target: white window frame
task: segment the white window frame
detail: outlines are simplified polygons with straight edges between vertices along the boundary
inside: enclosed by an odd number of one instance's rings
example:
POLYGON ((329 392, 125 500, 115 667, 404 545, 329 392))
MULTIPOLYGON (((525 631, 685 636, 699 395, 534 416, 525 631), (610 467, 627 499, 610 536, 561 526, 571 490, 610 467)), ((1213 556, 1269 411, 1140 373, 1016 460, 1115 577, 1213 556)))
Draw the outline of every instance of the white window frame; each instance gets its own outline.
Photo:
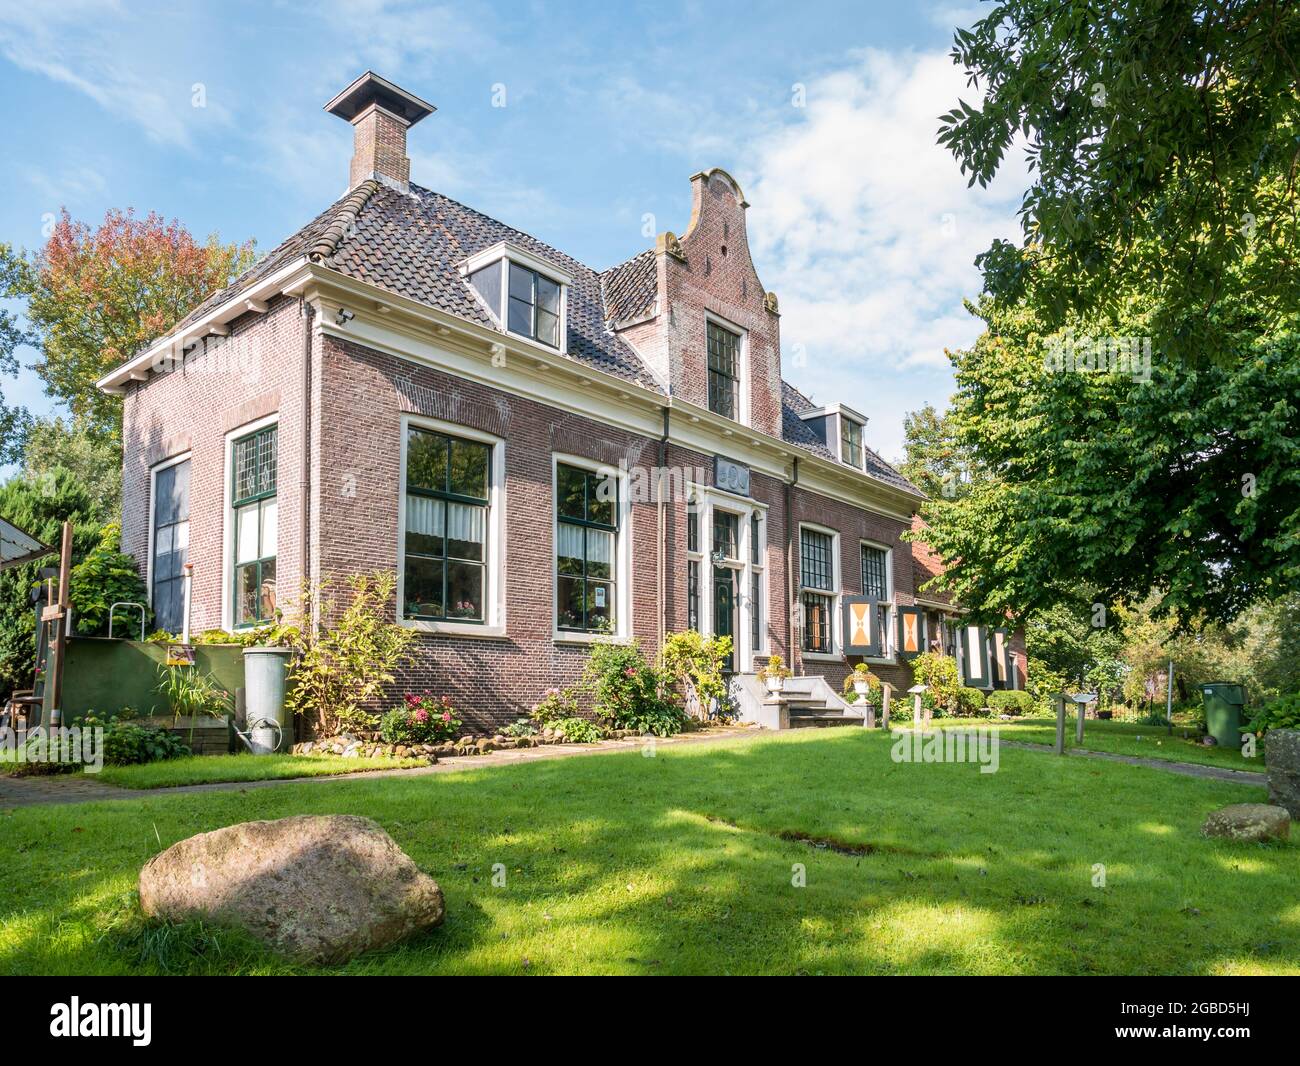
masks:
MULTIPOLYGON (((750 410, 750 354, 749 331, 729 320, 713 312, 706 309, 705 314, 704 362, 705 366, 705 398, 704 407, 708 409, 707 381, 708 369, 707 332, 709 322, 738 336, 737 373, 737 399, 735 424, 745 426, 751 425, 750 410)), ((710 414, 730 422, 726 417, 710 410, 710 414)))
POLYGON ((842 617, 842 604, 843 592, 841 574, 840 534, 837 530, 809 522, 800 522, 797 527, 799 536, 798 543, 799 580, 797 601, 800 621, 799 643, 801 659, 824 662, 845 662, 842 617), (805 590, 832 598, 831 636, 833 651, 829 653, 804 651, 802 647, 802 631, 806 621, 803 617, 803 594, 805 590), (805 529, 830 536, 832 548, 832 591, 805 586, 802 562, 802 534, 805 529))
POLYGON ((851 416, 840 410, 837 416, 837 446, 836 451, 841 462, 858 470, 865 472, 865 423, 859 419, 851 416), (859 435, 857 462, 856 465, 843 457, 843 431, 845 421, 858 427, 859 435))
MULTIPOLYGON (((280 413, 276 412, 232 429, 225 434, 224 451, 223 496, 222 512, 223 516, 222 628, 229 633, 235 633, 234 616, 234 541, 235 519, 233 504, 233 450, 235 442, 251 434, 279 423, 280 413)), ((277 469, 277 541, 276 545, 277 581, 280 556, 279 547, 279 506, 280 498, 278 473, 277 469)), ((277 439, 277 465, 279 460, 281 442, 277 439)))
MULTIPOLYGON (((863 546, 883 551, 885 555, 884 564, 886 592, 886 619, 882 636, 884 655, 864 658, 866 662, 884 664, 895 664, 897 660, 897 639, 896 628, 897 622, 893 566, 894 560, 894 548, 890 545, 864 538, 859 540, 859 554, 863 546)), ((864 584, 863 577, 860 571, 860 584, 864 584)))
POLYGON ((555 644, 591 644, 601 640, 630 641, 633 630, 631 617, 632 603, 632 502, 628 490, 628 470, 568 453, 552 452, 550 505, 552 533, 551 554, 551 586, 550 609, 552 639, 555 644), (558 563, 557 554, 559 517, 558 512, 558 465, 570 466, 616 479, 618 499, 618 521, 615 536, 615 627, 613 633, 588 632, 559 629, 557 622, 558 606, 558 563))
POLYGON ((738 559, 729 561, 728 567, 737 573, 737 616, 733 642, 737 672, 753 672, 760 664, 756 660, 769 654, 771 621, 767 555, 768 506, 760 501, 712 487, 692 483, 687 485, 688 508, 693 500, 700 526, 699 539, 700 551, 686 553, 687 559, 700 564, 699 613, 700 633, 711 636, 714 631, 713 569, 712 546, 713 512, 715 508, 736 515, 738 520, 737 547, 738 559), (752 605, 750 591, 753 575, 757 571, 761 579, 761 615, 760 646, 752 647, 752 605), (755 513, 759 516, 760 536, 763 541, 763 562, 757 566, 752 562, 751 519, 755 513))
POLYGON ((416 414, 405 414, 401 417, 398 482, 396 620, 399 625, 422 633, 487 638, 506 637, 506 520, 505 441, 500 437, 469 427, 416 414), (404 593, 406 514, 406 480, 408 437, 411 428, 430 431, 489 445, 491 449, 488 495, 488 519, 485 537, 485 547, 488 557, 484 572, 484 620, 478 623, 404 618, 404 593))
POLYGON ((573 276, 544 259, 508 242, 499 243, 468 258, 459 268, 467 288, 478 302, 490 313, 498 330, 517 342, 551 354, 567 355, 567 322, 569 294, 573 281, 573 276), (554 347, 532 338, 510 331, 508 327, 509 267, 511 262, 545 277, 559 285, 559 302, 558 345, 554 347), (500 305, 491 307, 469 280, 471 274, 496 264, 500 272, 500 305))
MULTIPOLYGON (((159 472, 192 459, 192 451, 187 451, 161 461, 149 469, 149 496, 146 570, 145 580, 148 606, 153 610, 153 582, 156 503, 156 477, 159 472)), ((193 476, 193 466, 191 466, 191 480, 193 476)))

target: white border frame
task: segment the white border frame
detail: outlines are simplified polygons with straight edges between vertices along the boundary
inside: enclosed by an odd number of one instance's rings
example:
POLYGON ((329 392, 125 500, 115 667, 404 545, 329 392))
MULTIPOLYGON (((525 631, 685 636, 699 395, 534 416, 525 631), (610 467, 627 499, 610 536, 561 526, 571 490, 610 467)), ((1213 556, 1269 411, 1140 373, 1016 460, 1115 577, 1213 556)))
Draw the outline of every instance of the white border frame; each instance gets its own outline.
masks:
POLYGON ((403 414, 401 418, 397 507, 396 620, 399 625, 424 633, 485 638, 501 638, 506 636, 506 525, 505 440, 480 430, 416 414, 403 414), (408 619, 403 616, 405 559, 407 442, 410 428, 423 429, 490 445, 492 450, 489 475, 488 520, 485 547, 489 555, 485 565, 484 622, 478 623, 408 619))
POLYGON ((601 640, 629 641, 634 631, 632 620, 632 503, 628 489, 628 470, 564 452, 551 451, 550 501, 552 542, 551 547, 551 567, 550 626, 553 644, 591 644, 601 640), (557 489, 558 467, 561 463, 616 479, 618 495, 618 527, 615 537, 615 571, 614 575, 616 623, 613 634, 560 630, 557 623, 558 603, 558 496, 557 489))
POLYGON ((844 590, 842 586, 841 567, 840 531, 811 522, 797 522, 798 535, 797 546, 799 565, 799 580, 797 588, 797 600, 800 622, 798 639, 801 659, 818 662, 846 662, 847 658, 844 652, 843 629, 841 614, 844 590), (827 594, 827 590, 813 588, 804 585, 802 567, 802 533, 804 529, 828 535, 832 538, 832 589, 830 593, 833 597, 832 618, 832 645, 834 650, 830 653, 803 651, 802 646, 802 631, 805 623, 802 612, 802 595, 805 589, 823 595, 827 594))
MULTIPOLYGON (((229 430, 225 435, 223 452, 222 547, 222 629, 230 633, 236 632, 234 621, 234 510, 232 505, 233 447, 235 441, 272 425, 279 425, 280 415, 278 411, 229 430)), ((280 540, 279 503, 279 477, 280 441, 277 436, 277 489, 276 556, 278 569, 280 540)), ((280 605, 277 590, 277 606, 280 605)))
MULTIPOLYGON (((156 499, 156 475, 161 471, 184 462, 192 460, 192 449, 186 451, 158 462, 149 469, 149 494, 146 572, 145 578, 146 588, 146 601, 150 609, 153 610, 153 575, 156 499)), ((191 466, 191 480, 193 477, 193 466, 191 466)), ((186 522, 190 523, 191 519, 187 517, 186 522)))
POLYGON ((476 301, 490 313, 498 331, 516 341, 553 354, 567 355, 567 320, 569 296, 573 281, 571 276, 548 262, 507 242, 501 242, 470 257, 460 267, 462 279, 476 301), (553 347, 537 339, 514 333, 508 326, 509 284, 509 266, 511 261, 558 284, 560 291, 560 311, 558 325, 558 345, 553 347), (497 308, 490 307, 470 281, 470 274, 495 264, 499 266, 501 302, 497 308))
POLYGON ((738 516, 738 559, 729 567, 738 574, 736 632, 732 633, 737 673, 753 673, 756 669, 755 660, 761 655, 766 655, 771 647, 770 632, 772 622, 769 580, 768 505, 758 500, 704 485, 688 483, 686 487, 687 500, 694 499, 700 527, 698 552, 686 552, 688 560, 699 562, 701 566, 699 595, 700 631, 703 635, 713 635, 714 608, 712 571, 715 565, 712 558, 712 527, 714 507, 738 516), (760 575, 764 610, 761 617, 760 646, 752 647, 752 621, 750 589, 755 569, 760 575), (752 562, 751 517, 758 514, 760 536, 763 541, 763 562, 756 568, 752 562))

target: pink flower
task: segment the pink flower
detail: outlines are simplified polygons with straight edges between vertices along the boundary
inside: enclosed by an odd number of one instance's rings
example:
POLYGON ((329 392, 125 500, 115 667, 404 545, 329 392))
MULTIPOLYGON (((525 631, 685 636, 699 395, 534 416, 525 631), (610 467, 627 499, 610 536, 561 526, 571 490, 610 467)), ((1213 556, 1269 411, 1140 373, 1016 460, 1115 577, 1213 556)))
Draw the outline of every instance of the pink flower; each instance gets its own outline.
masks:
POLYGON ((422 708, 415 710, 413 717, 416 722, 423 723, 427 722, 429 718, 428 712, 422 708))
POLYGON ((452 719, 452 715, 448 712, 444 712, 441 719, 445 722, 450 722, 452 719))
POLYGON ((632 667, 627 667, 624 672, 626 677, 632 678, 636 677, 636 670, 632 667))

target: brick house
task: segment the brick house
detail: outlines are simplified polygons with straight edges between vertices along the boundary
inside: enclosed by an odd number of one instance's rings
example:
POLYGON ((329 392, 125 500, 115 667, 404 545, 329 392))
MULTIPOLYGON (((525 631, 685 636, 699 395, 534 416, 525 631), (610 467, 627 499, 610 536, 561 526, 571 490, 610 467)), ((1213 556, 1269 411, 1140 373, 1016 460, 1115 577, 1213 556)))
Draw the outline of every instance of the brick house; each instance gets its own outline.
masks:
POLYGON ((746 244, 746 202, 734 178, 717 168, 693 175, 690 223, 617 266, 599 273, 552 247, 410 181, 406 133, 435 109, 390 82, 367 72, 325 107, 355 127, 349 191, 230 286, 206 300, 166 335, 98 383, 124 398, 123 550, 137 557, 161 628, 181 630, 181 565, 193 563, 191 630, 258 625, 308 581, 383 568, 398 575, 394 619, 419 631, 417 662, 404 683, 451 697, 473 727, 499 726, 526 712, 546 687, 576 679, 591 641, 608 632, 656 648, 665 633, 690 628, 733 635, 736 678, 751 681, 759 660, 778 653, 800 674, 834 687, 861 657, 897 689, 910 685, 909 655, 935 643, 957 653, 971 685, 1022 687, 1025 655, 1018 636, 961 625, 957 607, 917 589, 939 564, 920 546, 901 539, 924 496, 865 444, 867 417, 840 403, 818 406, 781 378, 778 300, 760 282, 746 244))

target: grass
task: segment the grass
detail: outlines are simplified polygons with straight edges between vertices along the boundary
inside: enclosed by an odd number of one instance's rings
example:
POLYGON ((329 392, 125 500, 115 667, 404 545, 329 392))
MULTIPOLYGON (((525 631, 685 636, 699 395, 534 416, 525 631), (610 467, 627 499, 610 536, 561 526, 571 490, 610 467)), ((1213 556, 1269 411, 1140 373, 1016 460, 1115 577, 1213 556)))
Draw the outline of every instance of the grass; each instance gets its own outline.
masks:
POLYGON ((134 894, 139 867, 160 849, 195 833, 245 820, 308 813, 356 813, 375 818, 444 889, 449 913, 444 926, 393 950, 361 957, 330 972, 476 974, 543 973, 749 973, 1300 974, 1300 846, 1207 841, 1198 834, 1204 814, 1226 803, 1264 800, 1263 788, 1184 777, 1132 766, 1005 748, 998 773, 983 774, 972 764, 894 763, 888 734, 839 728, 690 746, 661 745, 652 759, 635 752, 542 761, 407 778, 357 779, 236 792, 134 797, 110 803, 23 808, 0 815, 0 972, 13 974, 278 973, 294 969, 229 931, 194 923, 174 928, 142 921, 134 894), (504 888, 492 884, 495 864, 507 873, 504 888), (1104 865, 1105 887, 1093 884, 1104 865))
MULTIPOLYGON (((1264 746, 1261 741, 1255 758, 1244 758, 1239 748, 1207 747, 1198 742, 1199 734, 1194 727, 1175 725, 1172 737, 1167 727, 1116 721, 1086 719, 1083 747, 1089 750, 1241 770, 1265 771, 1264 746)), ((1054 745, 1056 724, 1053 718, 1033 718, 1007 721, 963 718, 933 719, 935 725, 947 728, 980 725, 998 728, 1004 739, 1054 745)), ((1066 748, 1075 747, 1076 717, 1068 715, 1066 723, 1066 748)))
POLYGON ((123 766, 106 766, 94 777, 99 782, 130 789, 153 789, 214 782, 235 782, 322 776, 427 765, 427 759, 382 757, 360 758, 281 754, 262 756, 241 753, 229 755, 190 756, 146 764, 123 766))

